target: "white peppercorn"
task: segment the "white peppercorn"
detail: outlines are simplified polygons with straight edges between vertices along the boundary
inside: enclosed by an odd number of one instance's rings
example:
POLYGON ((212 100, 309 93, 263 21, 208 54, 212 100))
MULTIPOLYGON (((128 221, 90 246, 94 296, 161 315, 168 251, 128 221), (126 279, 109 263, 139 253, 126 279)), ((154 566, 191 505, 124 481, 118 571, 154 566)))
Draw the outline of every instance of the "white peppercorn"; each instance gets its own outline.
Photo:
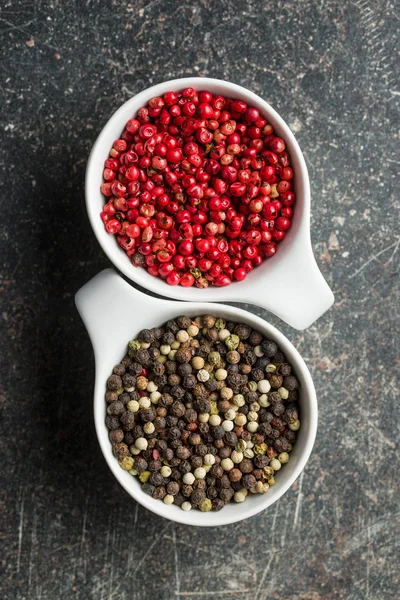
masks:
POLYGON ((140 407, 139 402, 135 400, 130 400, 127 405, 127 409, 131 412, 135 413, 139 411, 140 407))
POLYGON ((217 426, 219 426, 221 423, 221 417, 218 415, 211 415, 209 418, 209 424, 214 427, 217 426))
POLYGON ((172 504, 174 500, 174 496, 170 494, 168 494, 163 498, 163 502, 168 505, 172 504))
POLYGON ((191 362, 193 368, 197 370, 203 369, 205 362, 203 358, 198 356, 194 356, 191 362))
POLYGON ((256 421, 252 421, 247 424, 247 430, 251 433, 255 433, 258 429, 259 425, 256 421))
POLYGON ((195 480, 195 476, 191 472, 187 472, 189 473, 184 474, 182 479, 184 483, 188 485, 192 485, 193 484, 195 480))
POLYGON ((245 449, 246 451, 247 445, 246 440, 240 439, 237 444, 236 444, 235 449, 237 452, 241 452, 243 453, 245 449))
POLYGON ((226 458, 221 461, 221 466, 224 471, 229 471, 233 469, 234 468, 234 464, 232 460, 230 458, 226 458))
POLYGON ((278 392, 281 398, 284 400, 288 399, 289 395, 289 391, 285 388, 284 387, 280 387, 279 389, 278 387, 278 392))
POLYGON ((222 427, 226 433, 227 432, 231 431, 234 429, 234 425, 233 421, 228 420, 224 420, 222 423, 222 427))
POLYGON ((254 348, 254 352, 257 357, 261 357, 264 356, 264 353, 262 349, 261 345, 259 345, 254 348))
POLYGON ((242 452, 237 452, 239 451, 235 450, 231 453, 231 457, 230 457, 234 464, 238 464, 243 461, 244 456, 242 452))
POLYGON ((258 399, 258 402, 260 406, 264 408, 269 406, 270 404, 268 400, 268 396, 266 394, 262 394, 258 399))
POLYGON ((188 341, 189 339, 189 335, 187 331, 185 330, 181 330, 176 334, 176 338, 179 343, 184 343, 188 341))
POLYGON ((154 404, 158 404, 159 400, 161 397, 161 393, 157 391, 153 391, 155 392, 151 392, 150 397, 151 402, 154 404))
POLYGON ((162 466, 162 468, 160 470, 161 475, 166 478, 170 476, 172 471, 170 467, 166 465, 164 466, 162 466))
POLYGON ((138 402, 140 407, 146 409, 150 408, 151 404, 151 402, 150 398, 146 397, 141 397, 138 402))
POLYGON ((241 489, 234 494, 234 498, 233 496, 235 502, 240 503, 244 501, 246 499, 247 495, 247 490, 243 489, 241 489))
POLYGON ((245 405, 245 399, 243 395, 241 394, 237 394, 233 397, 232 401, 234 405, 240 408, 241 407, 245 405))
POLYGON ((228 329, 221 329, 218 334, 218 337, 220 341, 225 341, 231 335, 228 329))
POLYGON ((209 465, 211 466, 215 464, 215 456, 212 454, 206 454, 203 459, 204 465, 209 465))
POLYGON ((288 428, 293 431, 297 431, 300 427, 300 422, 297 418, 293 423, 289 423, 288 428))
POLYGON ((250 459, 254 457, 254 453, 252 449, 248 448, 243 452, 244 457, 250 459))
POLYGON ((283 452, 279 454, 278 457, 277 457, 281 464, 285 464, 290 461, 289 460, 290 458, 288 453, 287 452, 283 452))
POLYGON ((155 427, 153 423, 151 422, 146 422, 143 427, 143 431, 147 434, 151 434, 154 433, 155 429, 155 427))
POLYGON ((203 368, 204 369, 200 369, 197 374, 197 379, 201 382, 205 382, 209 380, 210 376, 209 372, 203 368))
POLYGON ((190 511, 192 507, 191 503, 188 501, 182 502, 181 509, 185 511, 190 511))
POLYGON ((198 419, 200 423, 206 423, 208 422, 210 417, 209 413, 201 413, 198 415, 198 419))
POLYGON ((268 380, 264 379, 262 379, 257 383, 257 387, 258 391, 262 394, 265 394, 269 392, 271 388, 271 386, 268 380))
POLYGON ((276 471, 280 470, 281 466, 282 466, 280 461, 276 458, 273 458, 270 462, 270 466, 276 471))
POLYGON ((221 389, 220 394, 221 398, 225 400, 230 400, 233 396, 233 391, 231 388, 225 387, 221 389))
POLYGON ((228 374, 226 370, 221 368, 219 368, 215 373, 215 379, 218 381, 222 381, 226 379, 228 374))
POLYGON ((146 438, 142 437, 140 437, 136 439, 135 444, 136 448, 140 451, 142 451, 146 450, 148 446, 148 442, 146 438))
POLYGON ((196 479, 204 479, 206 476, 206 471, 203 467, 199 467, 195 469, 194 474, 194 475, 196 479))
POLYGON ((193 324, 191 324, 186 330, 187 332, 190 337, 194 337, 198 335, 199 331, 199 327, 197 325, 193 324))
POLYGON ((146 388, 146 391, 150 393, 154 392, 158 390, 158 386, 154 383, 155 382, 149 381, 146 388))
POLYGON ((247 416, 241 413, 238 413, 235 418, 234 421, 235 424, 240 427, 244 426, 247 422, 247 416))
POLYGON ((174 350, 175 350, 179 349, 180 345, 179 341, 177 340, 175 340, 171 345, 171 349, 174 350))
POLYGON ((247 418, 249 422, 256 421, 258 420, 258 413, 254 411, 249 411, 247 415, 247 418))
POLYGON ((236 411, 231 408, 225 413, 225 419, 230 420, 234 420, 236 415, 236 411))

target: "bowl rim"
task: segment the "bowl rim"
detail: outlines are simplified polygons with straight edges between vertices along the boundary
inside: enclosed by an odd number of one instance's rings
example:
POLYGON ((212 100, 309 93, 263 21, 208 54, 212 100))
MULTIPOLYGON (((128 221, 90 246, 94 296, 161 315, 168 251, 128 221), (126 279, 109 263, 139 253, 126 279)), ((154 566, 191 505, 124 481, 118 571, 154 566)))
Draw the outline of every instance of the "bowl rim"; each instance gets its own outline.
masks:
POLYGON ((164 297, 182 300, 199 301, 251 301, 248 296, 248 289, 258 284, 258 277, 268 276, 267 268, 275 273, 279 266, 279 257, 283 258, 293 245, 293 252, 298 252, 300 245, 304 246, 306 255, 312 257, 310 234, 310 183, 304 156, 294 135, 285 121, 270 104, 261 97, 240 85, 219 79, 203 77, 187 77, 162 82, 145 89, 130 98, 113 113, 101 130, 93 146, 88 159, 85 180, 85 196, 86 208, 91 226, 98 242, 112 264, 132 282, 149 291, 164 297), (234 282, 226 288, 210 287, 206 289, 190 288, 179 286, 170 286, 158 277, 151 276, 145 269, 134 268, 125 253, 113 239, 114 244, 109 243, 109 237, 99 216, 101 206, 97 205, 96 194, 101 198, 97 184, 102 178, 99 174, 105 159, 110 143, 108 139, 116 136, 115 132, 123 128, 124 124, 133 113, 155 95, 161 95, 169 89, 178 90, 190 86, 196 89, 215 87, 222 88, 220 93, 244 98, 247 102, 262 106, 262 110, 284 138, 290 148, 291 157, 296 161, 296 180, 302 191, 301 199, 294 216, 293 225, 276 255, 270 261, 266 261, 256 269, 250 273, 244 282, 234 282), (118 127, 119 122, 124 123, 118 127))
MULTIPOLYGON (((308 425, 304 433, 305 438, 303 451, 296 458, 296 463, 291 474, 283 481, 278 481, 273 487, 273 498, 268 492, 261 497, 263 501, 256 505, 250 502, 236 505, 238 510, 233 513, 223 511, 206 513, 196 510, 186 512, 178 508, 174 511, 167 505, 146 495, 134 479, 126 477, 127 473, 121 469, 113 454, 104 420, 105 413, 104 394, 104 388, 105 382, 104 371, 107 367, 103 365, 99 368, 96 355, 96 371, 93 408, 96 432, 99 444, 104 457, 113 475, 131 497, 147 509, 160 516, 181 524, 208 527, 227 525, 252 517, 269 507, 282 497, 290 488, 303 471, 311 454, 316 437, 318 418, 318 407, 316 393, 312 377, 304 360, 298 351, 286 336, 275 327, 260 317, 244 309, 222 304, 193 302, 184 307, 190 313, 206 314, 214 311, 231 317, 235 320, 243 319, 251 323, 254 328, 275 340, 290 362, 296 364, 295 368, 298 375, 302 380, 302 396, 299 404, 307 398, 309 417, 308 425), (208 522, 207 515, 212 515, 212 522, 208 522)), ((151 298, 157 302, 174 304, 178 315, 179 310, 177 302, 167 301, 151 298)), ((284 471, 277 477, 282 479, 284 471)), ((125 280, 124 285, 131 287, 125 280)))

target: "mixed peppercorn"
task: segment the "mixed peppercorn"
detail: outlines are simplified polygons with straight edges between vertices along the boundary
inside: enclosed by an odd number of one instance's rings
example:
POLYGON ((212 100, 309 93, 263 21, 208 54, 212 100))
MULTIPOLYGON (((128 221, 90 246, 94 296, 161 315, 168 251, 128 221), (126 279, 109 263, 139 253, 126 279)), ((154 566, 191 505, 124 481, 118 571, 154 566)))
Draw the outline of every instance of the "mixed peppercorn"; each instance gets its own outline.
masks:
POLYGON ((120 139, 115 141, 105 162, 101 192, 108 199, 101 214, 107 232, 117 236, 118 243, 126 252, 134 266, 144 267, 151 275, 161 277, 170 285, 195 286, 199 288, 228 285, 234 281, 243 281, 248 272, 275 254, 278 242, 282 241, 291 224, 295 195, 292 188, 294 174, 284 140, 276 135, 273 128, 258 111, 241 100, 215 96, 207 91, 197 92, 191 87, 181 93, 167 92, 161 97, 154 97, 128 121, 120 139))
POLYGON ((298 404, 299 382, 291 366, 275 342, 243 323, 227 322, 210 314, 192 318, 181 316, 158 327, 141 331, 138 338, 129 342, 127 354, 108 379, 106 395, 107 411, 106 422, 113 451, 121 467, 140 480, 145 493, 168 504, 176 504, 184 510, 196 508, 202 511, 219 510, 230 501, 243 502, 248 494, 265 493, 275 482, 274 474, 288 461, 300 425, 298 404))

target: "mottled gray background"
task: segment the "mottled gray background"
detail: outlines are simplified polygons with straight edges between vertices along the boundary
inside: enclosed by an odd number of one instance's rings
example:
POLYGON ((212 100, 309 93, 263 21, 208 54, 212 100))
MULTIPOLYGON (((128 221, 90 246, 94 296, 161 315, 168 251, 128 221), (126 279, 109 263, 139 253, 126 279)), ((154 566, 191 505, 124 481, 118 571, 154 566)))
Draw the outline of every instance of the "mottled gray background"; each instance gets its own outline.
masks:
POLYGON ((396 156, 400 67, 394 42, 400 19, 391 0, 250 1, 150 2, 55 0, 0 1, 1 128, 0 239, 1 365, 0 369, 1 437, 1 597, 5 599, 160 600, 180 599, 299 600, 392 600, 398 592, 395 538, 399 530, 399 507, 396 500, 399 344, 398 264, 400 243, 398 202, 395 197, 399 160, 396 156), (304 473, 293 488, 269 510, 245 522, 214 530, 188 528, 160 519, 139 506, 117 485, 100 454, 92 421, 93 358, 89 340, 72 302, 76 290, 108 263, 94 239, 84 209, 84 171, 88 152, 102 126, 123 101, 154 82, 192 74, 225 78, 241 84, 266 98, 290 124, 306 155, 313 191, 312 240, 318 263, 336 295, 336 305, 308 331, 298 333, 257 307, 248 307, 280 327, 300 350, 312 371, 320 402, 320 424, 315 450, 304 473))

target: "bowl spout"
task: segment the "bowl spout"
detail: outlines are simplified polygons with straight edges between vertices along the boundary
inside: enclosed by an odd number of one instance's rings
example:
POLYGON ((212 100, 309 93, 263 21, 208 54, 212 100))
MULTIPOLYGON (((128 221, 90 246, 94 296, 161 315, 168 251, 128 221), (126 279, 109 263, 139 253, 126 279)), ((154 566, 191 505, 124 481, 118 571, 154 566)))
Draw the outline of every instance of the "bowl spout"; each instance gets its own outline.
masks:
POLYGON ((75 296, 75 304, 88 332, 94 351, 96 362, 107 353, 106 351, 115 340, 124 339, 130 334, 127 332, 128 312, 130 317, 136 312, 138 316, 144 310, 150 312, 156 308, 157 299, 145 295, 128 284, 112 269, 107 269, 102 271, 81 288, 75 296))

